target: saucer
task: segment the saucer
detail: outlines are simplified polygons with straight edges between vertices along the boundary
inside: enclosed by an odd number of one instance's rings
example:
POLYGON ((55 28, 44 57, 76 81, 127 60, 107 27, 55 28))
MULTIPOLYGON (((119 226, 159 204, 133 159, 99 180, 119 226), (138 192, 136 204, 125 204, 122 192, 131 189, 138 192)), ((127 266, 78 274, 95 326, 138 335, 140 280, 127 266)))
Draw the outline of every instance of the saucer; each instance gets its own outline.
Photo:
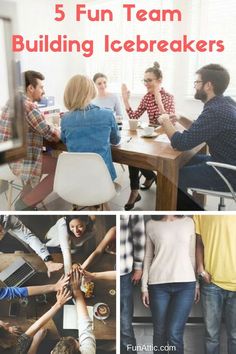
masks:
POLYGON ((153 138, 158 136, 159 135, 155 132, 151 133, 153 134, 141 134, 140 137, 145 138, 153 138))
POLYGON ((108 305, 104 303, 98 303, 94 305, 93 310, 94 317, 99 320, 103 320, 107 319, 110 315, 110 309, 108 305), (103 316, 98 313, 97 310, 99 306, 104 306, 106 307, 108 311, 106 315, 103 316))

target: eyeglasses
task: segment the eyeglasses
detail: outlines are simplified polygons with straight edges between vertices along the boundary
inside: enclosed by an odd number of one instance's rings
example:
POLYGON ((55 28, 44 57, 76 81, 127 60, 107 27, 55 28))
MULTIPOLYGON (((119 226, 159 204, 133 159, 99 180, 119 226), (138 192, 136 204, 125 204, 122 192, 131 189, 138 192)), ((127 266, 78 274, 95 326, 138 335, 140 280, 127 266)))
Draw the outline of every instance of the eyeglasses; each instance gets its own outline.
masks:
POLYGON ((145 79, 141 80, 144 84, 149 83, 153 82, 151 81, 155 81, 158 79, 145 79))
POLYGON ((195 82, 194 80, 194 86, 195 86, 200 83, 202 83, 204 82, 200 80, 196 80, 195 82))

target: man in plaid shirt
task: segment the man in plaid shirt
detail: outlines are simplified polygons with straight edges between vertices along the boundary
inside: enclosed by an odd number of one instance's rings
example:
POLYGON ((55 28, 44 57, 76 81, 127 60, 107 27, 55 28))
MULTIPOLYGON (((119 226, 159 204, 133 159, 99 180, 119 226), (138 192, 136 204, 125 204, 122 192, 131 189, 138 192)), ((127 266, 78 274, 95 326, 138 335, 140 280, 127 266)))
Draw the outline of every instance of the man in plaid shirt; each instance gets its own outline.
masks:
MULTIPOLYGON (((26 119, 28 128, 27 135, 27 156, 21 160, 11 164, 10 166, 14 174, 21 177, 24 184, 24 188, 20 199, 15 204, 15 210, 30 210, 33 208, 50 194, 53 188, 53 183, 56 165, 57 160, 49 155, 42 153, 43 145, 43 139, 51 141, 58 141, 60 136, 59 130, 49 125, 35 103, 40 101, 44 93, 43 83, 44 77, 41 73, 33 71, 26 71, 24 74, 26 95, 25 99, 26 119), (40 180, 43 174, 47 175, 40 183, 40 180)), ((7 104, 2 113, 0 123, 0 141, 8 141, 12 136, 12 123, 9 114, 9 107, 7 104)))
POLYGON ((124 354, 130 352, 137 353, 133 350, 128 349, 135 346, 136 342, 132 325, 133 311, 133 286, 139 282, 142 276, 142 271, 145 248, 145 225, 143 216, 135 215, 125 216, 127 215, 121 215, 120 226, 120 284, 121 298, 120 302, 121 318, 121 322, 120 326, 121 330, 121 353, 124 354))

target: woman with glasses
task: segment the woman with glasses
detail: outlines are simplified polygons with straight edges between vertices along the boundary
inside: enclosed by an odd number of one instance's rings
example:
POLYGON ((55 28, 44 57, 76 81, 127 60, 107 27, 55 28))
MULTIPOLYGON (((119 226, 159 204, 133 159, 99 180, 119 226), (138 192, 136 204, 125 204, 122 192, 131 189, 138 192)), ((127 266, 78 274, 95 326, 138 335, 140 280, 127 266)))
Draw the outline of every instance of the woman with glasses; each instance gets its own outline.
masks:
POLYGON ((102 108, 106 108, 110 109, 114 112, 115 116, 122 116, 122 112, 121 105, 119 97, 115 94, 107 91, 107 82, 108 80, 106 75, 102 73, 96 73, 93 78, 93 82, 94 82, 98 91, 98 93, 96 97, 92 102, 93 104, 98 106, 102 108))
MULTIPOLYGON (((174 114, 175 110, 174 97, 170 94, 165 91, 161 85, 163 76, 160 67, 159 63, 155 62, 154 63, 153 67, 148 68, 145 72, 143 82, 147 89, 147 93, 145 95, 142 99, 140 104, 137 110, 133 111, 129 103, 130 93, 127 88, 125 84, 122 85, 122 95, 124 104, 128 115, 130 119, 138 119, 146 110, 149 118, 149 123, 153 125, 159 125, 158 121, 158 117, 162 114, 166 113, 169 114, 174 114)), ((131 193, 128 201, 125 206, 125 210, 131 210, 134 206, 137 201, 141 200, 141 197, 139 193, 139 173, 140 169, 136 168, 132 166, 129 166, 129 170, 131 193)), ((156 179, 156 176, 154 172, 149 170, 141 169, 141 173, 143 174, 146 179, 143 185, 141 185, 140 189, 145 190, 149 189, 156 179)))
POLYGON ((148 221, 146 227, 146 232, 147 236, 145 252, 142 282, 142 298, 144 306, 150 308, 152 315, 152 319, 154 328, 153 333, 153 346, 159 348, 168 345, 173 347, 176 354, 184 354, 183 336, 185 326, 194 301, 198 303, 200 294, 198 285, 196 281, 195 269, 196 241, 194 222, 190 216, 174 215, 151 215, 152 220, 148 221))

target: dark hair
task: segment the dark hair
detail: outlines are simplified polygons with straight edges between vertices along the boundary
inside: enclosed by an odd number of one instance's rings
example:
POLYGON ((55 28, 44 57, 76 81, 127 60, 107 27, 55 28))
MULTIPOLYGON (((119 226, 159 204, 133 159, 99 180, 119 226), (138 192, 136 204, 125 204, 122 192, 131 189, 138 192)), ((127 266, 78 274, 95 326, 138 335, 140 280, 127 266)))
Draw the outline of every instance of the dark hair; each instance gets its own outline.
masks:
POLYGON ((197 74, 201 75, 201 76, 203 83, 211 82, 214 90, 215 95, 222 95, 227 88, 229 84, 230 80, 230 76, 228 71, 225 68, 218 64, 209 64, 199 69, 196 73, 197 74))
POLYGON ((93 222, 89 216, 85 215, 74 215, 72 216, 67 216, 65 217, 67 229, 68 233, 72 236, 74 236, 75 235, 71 232, 70 227, 69 225, 71 221, 75 219, 79 219, 82 222, 86 224, 86 231, 88 232, 92 230, 93 226, 93 222))
POLYGON ((29 70, 29 71, 24 72, 25 87, 26 90, 28 86, 31 85, 35 88, 37 85, 37 79, 42 80, 46 79, 45 78, 40 72, 32 71, 29 70))
POLYGON ((156 77, 156 79, 161 79, 163 78, 162 71, 160 69, 160 64, 158 62, 154 62, 153 67, 149 67, 145 72, 146 73, 153 73, 156 77))
POLYGON ((80 353, 79 349, 77 349, 76 341, 74 337, 62 337, 58 343, 56 345, 52 351, 53 354, 76 354, 80 353))
MULTIPOLYGON (((157 221, 159 221, 163 219, 163 218, 167 216, 168 215, 150 215, 152 220, 157 221)), ((177 218, 182 218, 186 215, 172 215, 175 216, 177 218)))
POLYGON ((107 81, 107 76, 105 74, 101 73, 96 73, 93 77, 93 82, 95 83, 98 78, 105 78, 107 81))

